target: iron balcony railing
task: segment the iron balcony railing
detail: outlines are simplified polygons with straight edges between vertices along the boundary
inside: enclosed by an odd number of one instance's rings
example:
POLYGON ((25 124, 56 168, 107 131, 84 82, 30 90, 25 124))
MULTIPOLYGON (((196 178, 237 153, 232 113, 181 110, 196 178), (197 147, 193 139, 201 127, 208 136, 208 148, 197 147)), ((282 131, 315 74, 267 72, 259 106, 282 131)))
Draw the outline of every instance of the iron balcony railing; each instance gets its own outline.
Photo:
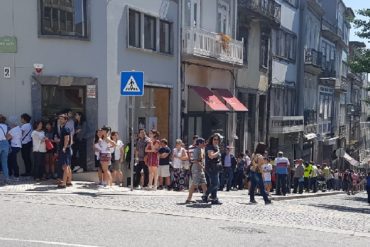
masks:
POLYGON ((298 132, 304 131, 304 116, 272 116, 271 119, 271 127, 270 132, 273 134, 282 134, 298 132))
POLYGON ((281 5, 279 4, 274 0, 239 0, 239 6, 241 7, 245 7, 254 11, 272 20, 277 23, 280 23, 281 17, 281 5))
POLYGON ((308 49, 305 49, 305 64, 309 64, 318 67, 322 67, 322 52, 319 52, 314 49, 310 48, 306 48, 308 49))
POLYGON ((243 65, 243 41, 231 40, 229 36, 225 37, 225 34, 219 34, 199 29, 185 28, 184 32, 183 48, 183 52, 190 55, 199 56, 203 57, 216 59, 223 62, 234 64, 243 65))

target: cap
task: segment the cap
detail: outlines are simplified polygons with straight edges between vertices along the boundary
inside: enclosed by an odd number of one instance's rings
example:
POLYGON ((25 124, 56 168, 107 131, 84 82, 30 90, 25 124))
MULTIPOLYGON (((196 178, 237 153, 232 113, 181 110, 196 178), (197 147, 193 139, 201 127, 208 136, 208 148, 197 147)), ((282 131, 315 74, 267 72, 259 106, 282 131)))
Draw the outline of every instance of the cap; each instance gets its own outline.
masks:
POLYGON ((225 137, 223 136, 219 133, 214 133, 215 136, 216 134, 219 138, 223 139, 225 137))

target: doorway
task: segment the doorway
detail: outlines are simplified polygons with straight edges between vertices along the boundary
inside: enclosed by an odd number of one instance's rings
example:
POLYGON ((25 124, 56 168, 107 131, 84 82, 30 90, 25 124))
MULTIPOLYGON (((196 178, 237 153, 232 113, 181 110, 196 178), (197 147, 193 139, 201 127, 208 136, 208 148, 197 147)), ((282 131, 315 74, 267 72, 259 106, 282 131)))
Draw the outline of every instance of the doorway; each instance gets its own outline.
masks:
POLYGON ((59 86, 43 85, 42 88, 42 117, 50 119, 54 118, 56 114, 66 109, 70 109, 74 112, 81 112, 85 115, 86 107, 86 101, 85 97, 86 93, 86 87, 82 86, 75 86, 63 87, 59 86))

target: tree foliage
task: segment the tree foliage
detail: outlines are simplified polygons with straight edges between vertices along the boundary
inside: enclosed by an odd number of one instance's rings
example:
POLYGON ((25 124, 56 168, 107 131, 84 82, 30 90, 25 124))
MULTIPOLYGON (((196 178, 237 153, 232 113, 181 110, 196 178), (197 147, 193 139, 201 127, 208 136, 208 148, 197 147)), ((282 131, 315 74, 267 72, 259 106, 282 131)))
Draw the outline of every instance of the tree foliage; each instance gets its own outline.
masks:
MULTIPOLYGON (((358 48, 356 51, 350 62, 350 66, 352 71, 356 73, 370 73, 370 49, 362 48, 358 48)), ((353 20, 354 27, 360 31, 355 32, 357 36, 366 40, 370 43, 370 9, 361 9, 363 10, 358 10, 357 13, 362 18, 357 18, 353 20)))

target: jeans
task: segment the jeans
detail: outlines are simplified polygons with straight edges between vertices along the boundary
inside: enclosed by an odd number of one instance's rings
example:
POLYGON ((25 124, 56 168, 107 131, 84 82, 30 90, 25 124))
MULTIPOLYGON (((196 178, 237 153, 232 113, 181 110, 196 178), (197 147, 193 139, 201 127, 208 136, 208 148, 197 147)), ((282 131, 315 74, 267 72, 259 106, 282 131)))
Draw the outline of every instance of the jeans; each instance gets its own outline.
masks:
POLYGON ((368 196, 368 202, 370 205, 370 186, 367 186, 366 188, 368 196))
POLYGON ((9 145, 9 142, 6 140, 2 140, 1 142, 0 140, 0 159, 1 161, 3 174, 5 179, 9 179, 8 164, 9 145))
POLYGON ((77 140, 77 138, 72 146, 73 151, 72 164, 72 168, 76 167, 74 166, 79 166, 84 169, 85 172, 87 169, 87 165, 86 146, 86 141, 85 139, 81 140, 77 140))
POLYGON ((224 167, 223 169, 223 173, 221 175, 221 184, 220 188, 223 189, 226 183, 226 179, 227 181, 227 190, 229 190, 231 189, 233 180, 234 174, 232 167, 224 167))
POLYGON ((314 193, 318 192, 317 191, 317 177, 312 177, 311 180, 311 184, 310 182, 311 186, 311 187, 314 193))
POLYGON ((9 176, 19 177, 19 167, 17 161, 17 155, 21 149, 20 147, 11 147, 11 153, 9 155, 8 160, 9 176))
POLYGON ((35 179, 40 179, 43 177, 45 164, 45 153, 43 152, 33 152, 34 156, 34 164, 33 175, 35 179))
POLYGON ((21 155, 22 153, 22 158, 24 162, 26 173, 26 174, 30 175, 31 174, 32 166, 31 154, 32 150, 32 141, 26 144, 22 144, 21 155))
POLYGON ((244 176, 244 172, 243 170, 239 170, 236 172, 236 176, 234 184, 235 189, 237 186, 239 190, 243 189, 244 187, 243 180, 244 176))
POLYGON ((310 178, 308 177, 304 177, 304 185, 306 192, 309 192, 311 186, 310 185, 310 178))
POLYGON ((281 192, 284 196, 286 194, 287 178, 287 174, 277 174, 278 178, 277 183, 276 194, 281 194, 281 192))
POLYGON ((265 190, 264 183, 263 184, 262 174, 253 172, 252 171, 250 175, 251 179, 251 185, 249 193, 250 195, 250 202, 255 201, 255 197, 254 199, 255 193, 255 188, 258 187, 263 198, 265 202, 269 201, 267 194, 265 190))
POLYGON ((219 186, 219 172, 217 171, 206 171, 206 172, 208 175, 210 182, 210 183, 206 192, 205 195, 207 198, 210 194, 211 195, 211 199, 215 200, 219 199, 217 197, 217 193, 219 186))
POLYGON ((139 162, 135 167, 135 174, 134 187, 136 187, 140 185, 141 175, 141 170, 144 170, 144 182, 143 186, 146 187, 148 186, 149 178, 149 171, 148 167, 145 163, 144 161, 139 161, 139 162))
POLYGON ((299 181, 300 178, 295 177, 294 180, 294 188, 293 193, 297 193, 297 188, 299 192, 301 195, 303 192, 304 183, 303 181, 299 181))

